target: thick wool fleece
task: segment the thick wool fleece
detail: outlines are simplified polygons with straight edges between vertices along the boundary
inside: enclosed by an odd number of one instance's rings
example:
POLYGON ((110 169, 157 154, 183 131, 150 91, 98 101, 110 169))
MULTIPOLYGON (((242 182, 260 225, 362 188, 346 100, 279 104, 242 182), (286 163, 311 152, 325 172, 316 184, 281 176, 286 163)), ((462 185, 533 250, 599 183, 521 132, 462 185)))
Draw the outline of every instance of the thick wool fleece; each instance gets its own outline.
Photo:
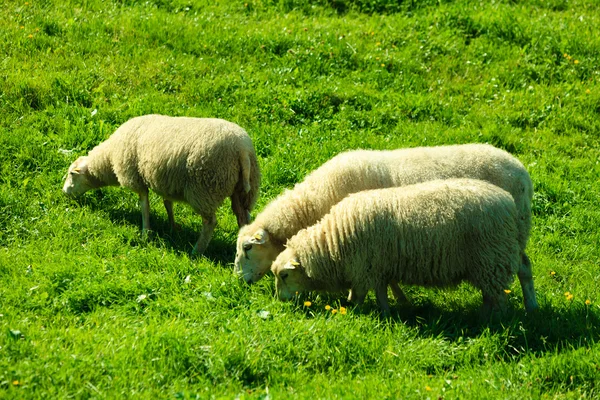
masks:
MULTIPOLYGON (((311 282, 311 289, 330 290, 334 291, 350 287, 364 294, 370 289, 386 288, 391 279, 406 284, 443 287, 455 285, 462 281, 468 281, 482 291, 485 301, 495 305, 502 304, 505 296, 504 289, 508 288, 521 263, 520 246, 517 238, 518 224, 517 210, 511 195, 498 187, 483 181, 466 179, 432 181, 404 187, 367 191, 351 195, 332 208, 317 224, 300 231, 287 242, 287 247, 296 257, 311 282)), ((276 264, 288 261, 277 259, 276 264)))
POLYGON ((315 223, 335 205, 349 194, 365 190, 404 186, 437 179, 466 178, 485 180, 506 190, 512 195, 517 206, 519 217, 519 242, 523 250, 526 246, 531 226, 531 201, 533 193, 533 186, 528 173, 520 161, 505 151, 486 144, 469 144, 445 146, 412 148, 387 151, 359 150, 345 152, 336 156, 308 175, 303 182, 297 184, 293 190, 287 190, 270 203, 245 230, 251 234, 260 227, 269 232, 270 237, 283 243, 299 231, 315 223))
POLYGON ((131 189, 142 196, 151 189, 168 201, 186 202, 206 220, 214 220, 216 211, 226 197, 231 197, 233 210, 241 221, 249 222, 247 218, 258 197, 260 182, 260 173, 252 141, 246 132, 236 124, 220 119, 176 117, 157 115, 146 115, 131 119, 123 124, 104 142, 95 147, 88 155, 87 166, 89 175, 94 187, 110 185, 120 185, 131 189))

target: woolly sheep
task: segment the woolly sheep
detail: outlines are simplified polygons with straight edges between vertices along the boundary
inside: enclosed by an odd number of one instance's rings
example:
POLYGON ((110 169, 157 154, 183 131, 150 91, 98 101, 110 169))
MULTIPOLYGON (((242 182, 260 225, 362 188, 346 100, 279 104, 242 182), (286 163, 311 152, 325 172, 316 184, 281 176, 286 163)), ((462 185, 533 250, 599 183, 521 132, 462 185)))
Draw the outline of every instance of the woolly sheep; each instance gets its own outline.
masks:
POLYGON ((230 197, 232 208, 240 227, 250 222, 250 212, 254 206, 259 192, 260 173, 252 141, 245 131, 236 124, 221 119, 203 118, 175 117, 159 115, 146 115, 133 118, 121 125, 108 139, 91 150, 88 155, 78 158, 69 168, 63 191, 68 196, 78 196, 89 190, 111 185, 127 187, 139 195, 142 214, 142 231, 150 230, 149 204, 148 194, 151 189, 162 197, 171 229, 175 228, 173 209, 173 201, 188 203, 202 218, 203 224, 201 233, 193 252, 200 254, 206 249, 216 225, 216 211, 226 197, 230 197))
POLYGON ((278 298, 289 300, 298 292, 309 290, 336 291, 351 288, 360 305, 369 290, 374 289, 383 314, 388 314, 387 285, 391 279, 405 284, 441 287, 454 286, 465 280, 481 290, 485 308, 503 308, 506 295, 504 290, 508 288, 521 262, 521 245, 518 240, 518 213, 512 196, 503 189, 484 181, 468 179, 452 179, 431 181, 401 188, 391 188, 360 192, 349 196, 336 205, 316 224, 300 231, 287 241, 286 248, 272 264, 278 298))
MULTIPOLYGON (((266 206, 253 222, 240 230, 237 241, 236 270, 249 283, 259 280, 268 270, 278 254, 283 251, 285 242, 299 231, 312 225, 329 212, 330 208, 349 194, 365 190, 403 186, 437 179, 468 178, 485 180, 506 190, 513 196, 518 212, 518 241, 521 246, 522 261, 519 275, 527 310, 538 308, 532 278, 531 264, 525 252, 531 224, 531 203, 533 188, 529 175, 521 162, 505 151, 486 144, 468 144, 432 147, 422 147, 389 151, 357 150, 339 154, 308 175, 303 182, 296 185, 293 190, 287 190, 266 206)), ((399 300, 405 299, 398 285, 391 281, 392 290, 399 300)))

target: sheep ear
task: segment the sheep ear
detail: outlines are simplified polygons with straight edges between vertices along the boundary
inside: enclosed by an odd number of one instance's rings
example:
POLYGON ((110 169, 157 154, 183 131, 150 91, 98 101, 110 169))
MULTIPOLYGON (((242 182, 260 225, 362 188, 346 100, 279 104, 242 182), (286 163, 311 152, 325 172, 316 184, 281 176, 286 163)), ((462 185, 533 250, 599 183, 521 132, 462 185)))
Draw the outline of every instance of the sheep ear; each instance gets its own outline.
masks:
POLYGON ((295 268, 301 265, 300 264, 297 260, 293 259, 289 261, 284 265, 284 269, 293 270, 297 269, 295 268))
POLYGON ((73 172, 77 174, 86 174, 88 170, 87 159, 82 157, 81 157, 75 161, 76 167, 72 169, 72 173, 73 172))
POLYGON ((249 243, 256 244, 263 244, 267 241, 267 236, 266 232, 262 229, 261 229, 254 233, 254 235, 249 239, 249 243))

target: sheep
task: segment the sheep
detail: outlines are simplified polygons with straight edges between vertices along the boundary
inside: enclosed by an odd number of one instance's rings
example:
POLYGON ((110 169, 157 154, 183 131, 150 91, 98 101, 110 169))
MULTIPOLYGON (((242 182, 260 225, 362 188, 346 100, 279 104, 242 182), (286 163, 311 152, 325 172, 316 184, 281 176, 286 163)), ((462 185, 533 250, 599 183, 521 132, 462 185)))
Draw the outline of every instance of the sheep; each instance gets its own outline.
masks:
POLYGON ((91 150, 87 156, 80 157, 69 167, 63 191, 67 195, 73 197, 79 196, 89 190, 107 186, 121 186, 131 189, 139 195, 142 214, 142 230, 145 234, 150 228, 149 205, 149 188, 162 197, 171 229, 175 229, 173 210, 173 201, 188 203, 202 218, 203 224, 200 236, 193 250, 193 254, 202 254, 210 241, 216 222, 216 211, 226 197, 231 197, 231 206, 240 227, 250 222, 250 213, 257 200, 261 176, 252 141, 246 132, 236 124, 221 119, 205 118, 175 117, 159 115, 145 115, 130 119, 119 127, 108 139, 91 150))
POLYGON ((451 179, 430 181, 400 188, 390 188, 366 191, 352 194, 337 204, 318 223, 302 230, 287 241, 286 248, 271 265, 276 279, 276 293, 281 300, 289 300, 298 292, 310 290, 336 291, 351 288, 360 305, 369 290, 374 289, 383 314, 389 315, 387 288, 390 279, 406 284, 439 287, 452 287, 463 281, 467 281, 482 291, 485 309, 504 308, 507 289, 520 268, 522 244, 518 235, 518 210, 510 193, 488 182, 470 179, 451 179))
MULTIPOLYGON (((285 242, 300 230, 312 225, 329 212, 330 208, 349 194, 365 190, 404 186, 436 179, 469 178, 485 180, 506 190, 513 196, 518 212, 518 241, 522 245, 521 254, 522 261, 518 276, 522 287, 527 309, 532 310, 538 307, 532 278, 531 264, 525 250, 531 227, 531 204, 533 188, 529 175, 521 162, 505 151, 486 144, 467 144, 433 147, 421 147, 388 151, 356 150, 339 154, 311 173, 291 190, 287 190, 266 206, 253 222, 239 230, 235 268, 246 282, 253 283, 260 279, 268 270, 278 254, 283 251, 285 242)), ((401 302, 406 300, 397 284, 390 282, 395 295, 401 302)))

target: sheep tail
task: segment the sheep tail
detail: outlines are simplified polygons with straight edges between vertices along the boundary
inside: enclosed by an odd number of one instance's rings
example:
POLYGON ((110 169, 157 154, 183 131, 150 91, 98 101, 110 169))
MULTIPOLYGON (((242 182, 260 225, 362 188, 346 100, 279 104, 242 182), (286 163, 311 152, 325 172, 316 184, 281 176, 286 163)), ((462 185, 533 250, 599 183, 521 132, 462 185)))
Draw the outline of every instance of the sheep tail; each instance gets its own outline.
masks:
POLYGON ((247 151, 242 151, 240 155, 241 172, 242 178, 243 188, 245 193, 249 193, 251 189, 250 179, 251 171, 251 165, 250 156, 247 151))

